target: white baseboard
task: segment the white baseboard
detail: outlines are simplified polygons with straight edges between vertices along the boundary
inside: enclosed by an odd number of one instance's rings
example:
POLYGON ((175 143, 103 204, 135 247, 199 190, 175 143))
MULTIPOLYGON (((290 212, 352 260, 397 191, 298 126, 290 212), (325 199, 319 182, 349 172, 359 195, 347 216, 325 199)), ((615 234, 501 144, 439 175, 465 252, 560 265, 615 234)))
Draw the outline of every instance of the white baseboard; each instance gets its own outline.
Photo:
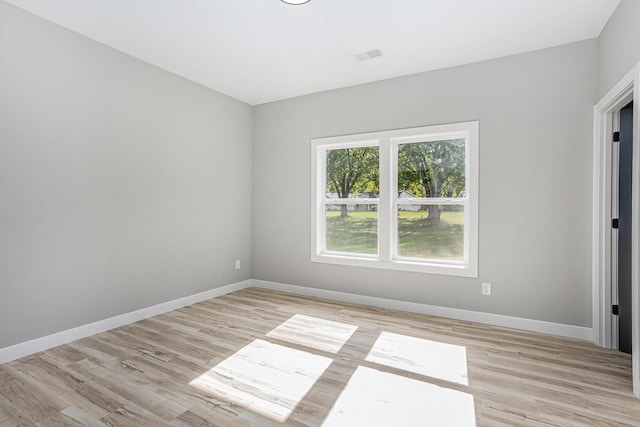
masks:
POLYGON ((0 363, 4 363, 74 341, 138 321, 177 309, 252 286, 252 280, 247 280, 235 283, 152 306, 67 330, 8 347, 0 349, 0 363))
POLYGON ((8 347, 0 349, 0 363, 4 363, 74 341, 183 307, 253 286, 268 289, 315 297, 417 313, 487 324, 592 341, 594 337, 593 330, 589 328, 487 313, 380 298, 315 288, 285 284, 254 279, 235 283, 120 315, 8 347))
POLYGON ((346 302, 373 306, 410 312, 492 325, 579 339, 593 341, 594 337, 592 328, 569 325, 530 319, 495 314, 459 309, 402 301, 347 293, 322 289, 292 285, 253 279, 253 286, 268 289, 303 295, 323 298, 346 302))

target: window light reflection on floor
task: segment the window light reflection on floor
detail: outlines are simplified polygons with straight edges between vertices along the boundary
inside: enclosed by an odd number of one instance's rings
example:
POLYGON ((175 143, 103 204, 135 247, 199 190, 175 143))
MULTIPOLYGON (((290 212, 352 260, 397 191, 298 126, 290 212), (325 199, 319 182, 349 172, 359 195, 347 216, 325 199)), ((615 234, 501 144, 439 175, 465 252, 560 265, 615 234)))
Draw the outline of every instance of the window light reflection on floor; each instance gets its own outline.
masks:
POLYGON ((382 331, 365 360, 387 366, 464 385, 469 385, 468 378, 466 347, 391 333, 382 331))
POLYGON ((331 358, 316 355, 257 339, 220 363, 204 374, 192 381, 191 385, 278 422, 285 422, 298 404, 332 362, 331 358))
POLYGON ((336 354, 349 339, 357 329, 357 326, 299 314, 297 314, 265 335, 269 337, 285 341, 336 354))
POLYGON ((365 426, 427 426, 476 427, 473 395, 441 387, 425 382, 375 370, 370 368, 359 366, 352 376, 322 425, 324 427, 365 426))

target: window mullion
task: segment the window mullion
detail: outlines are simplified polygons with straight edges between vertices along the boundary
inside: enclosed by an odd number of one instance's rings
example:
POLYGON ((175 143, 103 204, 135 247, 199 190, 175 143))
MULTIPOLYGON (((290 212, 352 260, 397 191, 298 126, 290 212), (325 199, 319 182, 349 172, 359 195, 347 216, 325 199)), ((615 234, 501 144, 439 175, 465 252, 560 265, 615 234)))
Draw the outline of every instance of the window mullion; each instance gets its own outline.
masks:
POLYGON ((318 219, 316 224, 317 230, 316 253, 325 253, 327 248, 326 239, 326 218, 325 191, 327 187, 326 184, 326 159, 327 151, 323 149, 324 150, 320 150, 320 155, 316 162, 318 169, 317 177, 316 198, 317 209, 315 214, 318 219))
POLYGON ((392 177, 392 157, 391 146, 389 138, 384 138, 380 140, 379 154, 380 158, 380 197, 378 209, 378 237, 379 259, 382 261, 390 261, 392 257, 391 249, 392 235, 391 237, 392 219, 393 192, 392 177))

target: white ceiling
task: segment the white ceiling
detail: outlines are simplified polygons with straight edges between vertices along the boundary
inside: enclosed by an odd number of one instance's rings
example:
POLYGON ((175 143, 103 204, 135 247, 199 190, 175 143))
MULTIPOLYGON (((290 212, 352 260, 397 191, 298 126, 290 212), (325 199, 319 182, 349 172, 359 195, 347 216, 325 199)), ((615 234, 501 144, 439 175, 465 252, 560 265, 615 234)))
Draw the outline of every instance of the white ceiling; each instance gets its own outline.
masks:
POLYGON ((169 71, 253 105, 321 91, 500 57, 597 37, 621 0, 312 0, 305 5, 291 6, 275 0, 6 0, 13 4, 53 22, 169 71), (360 61, 354 55, 379 48, 383 53, 381 57, 360 61))

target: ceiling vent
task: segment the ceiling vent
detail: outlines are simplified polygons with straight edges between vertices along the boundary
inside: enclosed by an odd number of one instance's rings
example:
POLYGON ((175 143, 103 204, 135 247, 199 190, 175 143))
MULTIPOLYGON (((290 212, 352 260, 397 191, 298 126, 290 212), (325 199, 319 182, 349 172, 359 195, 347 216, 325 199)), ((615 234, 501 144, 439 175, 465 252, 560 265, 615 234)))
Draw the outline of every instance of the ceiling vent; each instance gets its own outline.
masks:
POLYGON ((361 61, 365 60, 382 56, 382 54, 381 50, 377 49, 373 50, 370 50, 365 52, 359 53, 355 55, 357 59, 361 61))

